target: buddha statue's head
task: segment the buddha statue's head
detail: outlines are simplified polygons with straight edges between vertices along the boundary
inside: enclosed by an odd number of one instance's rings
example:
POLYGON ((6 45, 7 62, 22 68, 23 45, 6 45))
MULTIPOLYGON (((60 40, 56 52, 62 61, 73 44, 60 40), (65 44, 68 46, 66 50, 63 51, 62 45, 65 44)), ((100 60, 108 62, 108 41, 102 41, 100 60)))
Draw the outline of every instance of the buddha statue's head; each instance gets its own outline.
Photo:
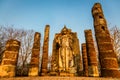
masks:
POLYGON ((61 31, 62 34, 64 35, 72 31, 70 30, 65 26, 64 27, 61 31))

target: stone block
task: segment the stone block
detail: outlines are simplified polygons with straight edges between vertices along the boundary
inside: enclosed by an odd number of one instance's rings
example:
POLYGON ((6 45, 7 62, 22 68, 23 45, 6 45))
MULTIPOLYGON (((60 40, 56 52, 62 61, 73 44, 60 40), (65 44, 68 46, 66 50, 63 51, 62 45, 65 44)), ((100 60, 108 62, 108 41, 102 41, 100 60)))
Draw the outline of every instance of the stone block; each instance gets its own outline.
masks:
POLYGON ((1 65, 0 68, 0 77, 15 77, 15 66, 9 65, 1 65))
POLYGON ((39 68, 37 67, 33 67, 29 69, 29 76, 38 76, 39 68))

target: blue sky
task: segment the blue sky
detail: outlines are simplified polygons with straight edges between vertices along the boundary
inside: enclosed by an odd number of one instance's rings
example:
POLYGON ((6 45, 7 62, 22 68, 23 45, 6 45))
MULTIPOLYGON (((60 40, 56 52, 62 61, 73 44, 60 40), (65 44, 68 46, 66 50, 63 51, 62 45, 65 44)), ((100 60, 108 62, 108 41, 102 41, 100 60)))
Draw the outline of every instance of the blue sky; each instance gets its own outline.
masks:
POLYGON ((50 25, 50 54, 52 50, 52 42, 54 38, 54 34, 57 33, 59 33, 65 24, 68 28, 72 29, 73 32, 77 32, 80 43, 81 43, 85 42, 84 37, 84 30, 87 29, 92 29, 94 33, 93 24, 93 19, 91 13, 91 8, 93 7, 94 3, 99 2, 103 5, 102 6, 104 13, 106 19, 108 23, 108 26, 112 26, 110 27, 117 25, 119 28, 120 26, 120 0, 0 0, 0 25, 14 25, 15 28, 23 28, 29 30, 27 29, 32 29, 38 32, 41 32, 42 36, 42 40, 43 42, 44 31, 45 25, 48 24, 50 25))

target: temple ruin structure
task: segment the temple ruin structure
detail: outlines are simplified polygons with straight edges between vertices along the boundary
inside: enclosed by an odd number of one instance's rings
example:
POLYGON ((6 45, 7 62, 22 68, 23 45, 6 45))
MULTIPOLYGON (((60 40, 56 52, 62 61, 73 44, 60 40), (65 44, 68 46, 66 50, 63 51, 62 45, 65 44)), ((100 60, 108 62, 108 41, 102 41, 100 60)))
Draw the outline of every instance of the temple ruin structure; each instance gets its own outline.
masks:
POLYGON ((18 56, 20 46, 20 42, 16 40, 11 39, 7 41, 6 44, 5 48, 7 48, 5 50, 2 59, 3 57, 0 67, 0 77, 15 77, 16 68, 18 56))
POLYGON ((48 67, 48 56, 49 42, 49 34, 50 26, 48 25, 46 25, 45 29, 44 33, 45 31, 44 35, 44 39, 43 48, 43 54, 42 58, 41 71, 41 75, 43 76, 47 75, 48 70, 47 65, 48 67))
POLYGON ((101 3, 98 3, 94 4, 94 5, 92 9, 92 13, 94 21, 94 25, 95 35, 98 47, 99 53, 99 59, 101 67, 101 76, 104 77, 120 77, 120 73, 118 69, 118 63, 116 55, 113 48, 113 44, 112 44, 109 31, 107 27, 107 23, 104 16, 101 5, 99 4, 101 3))
POLYGON ((87 53, 88 63, 88 70, 89 76, 90 76, 94 77, 99 76, 98 65, 97 54, 96 53, 94 44, 92 35, 92 31, 90 30, 86 30, 83 32, 85 32, 86 46, 87 53))
POLYGON ((86 43, 82 43, 82 52, 83 64, 83 76, 88 77, 88 61, 86 48, 86 43))
MULTIPOLYGON (((80 51, 79 40, 76 32, 71 32, 73 31, 65 26, 64 26, 60 32, 61 33, 56 33, 53 40, 52 53, 52 54, 49 58, 49 62, 48 64, 49 40, 49 36, 50 26, 48 25, 45 26, 44 37, 42 51, 39 49, 41 48, 40 45, 41 34, 38 32, 35 33, 34 38, 33 49, 32 47, 31 61, 30 58, 25 58, 26 60, 30 61, 30 64, 26 63, 28 64, 25 63, 25 67, 26 66, 24 70, 26 70, 27 67, 29 67, 28 77, 29 76, 40 76, 45 76, 41 78, 42 80, 48 76, 60 76, 58 77, 54 77, 54 80, 59 78, 62 79, 69 79, 73 80, 73 79, 77 80, 81 78, 76 78, 78 77, 82 76, 89 77, 111 77, 120 78, 120 73, 117 58, 117 56, 114 50, 110 35, 104 15, 100 3, 95 3, 92 9, 92 14, 94 23, 94 27, 95 35, 96 40, 94 41, 92 34, 92 30, 90 29, 84 31, 85 35, 85 44, 84 42, 81 46, 82 52, 82 57, 80 51), (95 42, 97 43, 95 49, 95 42), (42 52, 42 55, 40 55, 40 52, 42 52), (77 76, 75 79, 73 76, 77 76), (62 77, 66 77, 67 78, 62 78, 62 77), (74 78, 70 78, 71 76, 74 78), (49 65, 49 70, 48 68, 49 65), (98 64, 99 62, 99 66, 98 64)), ((0 67, 0 77, 15 77, 16 73, 16 69, 18 58, 18 54, 21 54, 25 51, 22 51, 19 53, 20 43, 18 40, 11 39, 6 42, 5 50, 2 57, 0 67)), ((23 70, 23 67, 19 66, 18 68, 20 68, 18 72, 18 74, 20 70, 23 70)), ((23 60, 24 58, 27 54, 21 56, 23 60)), ((49 79, 52 79, 53 78, 53 77, 49 79)), ((49 78, 49 77, 47 78, 48 80, 49 78)))
POLYGON ((77 33, 73 32, 72 33, 70 28, 69 30, 65 25, 64 27, 61 31, 60 33, 56 33, 54 38, 53 45, 52 60, 51 65, 52 63, 51 68, 52 72, 56 72, 58 75, 63 76, 73 76, 78 75, 80 67, 80 54, 79 41, 77 37, 77 33))
POLYGON ((34 41, 32 50, 32 54, 31 59, 29 71, 29 76, 38 76, 39 74, 39 61, 40 47, 40 42, 41 34, 37 32, 36 32, 34 36, 34 41))

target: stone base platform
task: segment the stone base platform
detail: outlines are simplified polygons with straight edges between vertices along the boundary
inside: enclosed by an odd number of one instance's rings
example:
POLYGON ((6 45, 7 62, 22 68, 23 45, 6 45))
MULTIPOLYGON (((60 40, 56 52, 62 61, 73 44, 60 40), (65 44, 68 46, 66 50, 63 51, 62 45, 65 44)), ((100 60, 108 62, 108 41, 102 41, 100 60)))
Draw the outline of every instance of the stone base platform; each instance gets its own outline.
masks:
POLYGON ((71 73, 62 73, 61 71, 60 76, 63 77, 74 77, 75 75, 71 73))
POLYGON ((120 78, 100 78, 94 77, 96 78, 92 77, 52 77, 46 76, 48 77, 44 77, 38 76, 40 77, 20 77, 6 78, 0 78, 0 80, 120 80, 120 78))
POLYGON ((59 74, 55 72, 51 72, 47 75, 52 76, 59 76, 59 74))

